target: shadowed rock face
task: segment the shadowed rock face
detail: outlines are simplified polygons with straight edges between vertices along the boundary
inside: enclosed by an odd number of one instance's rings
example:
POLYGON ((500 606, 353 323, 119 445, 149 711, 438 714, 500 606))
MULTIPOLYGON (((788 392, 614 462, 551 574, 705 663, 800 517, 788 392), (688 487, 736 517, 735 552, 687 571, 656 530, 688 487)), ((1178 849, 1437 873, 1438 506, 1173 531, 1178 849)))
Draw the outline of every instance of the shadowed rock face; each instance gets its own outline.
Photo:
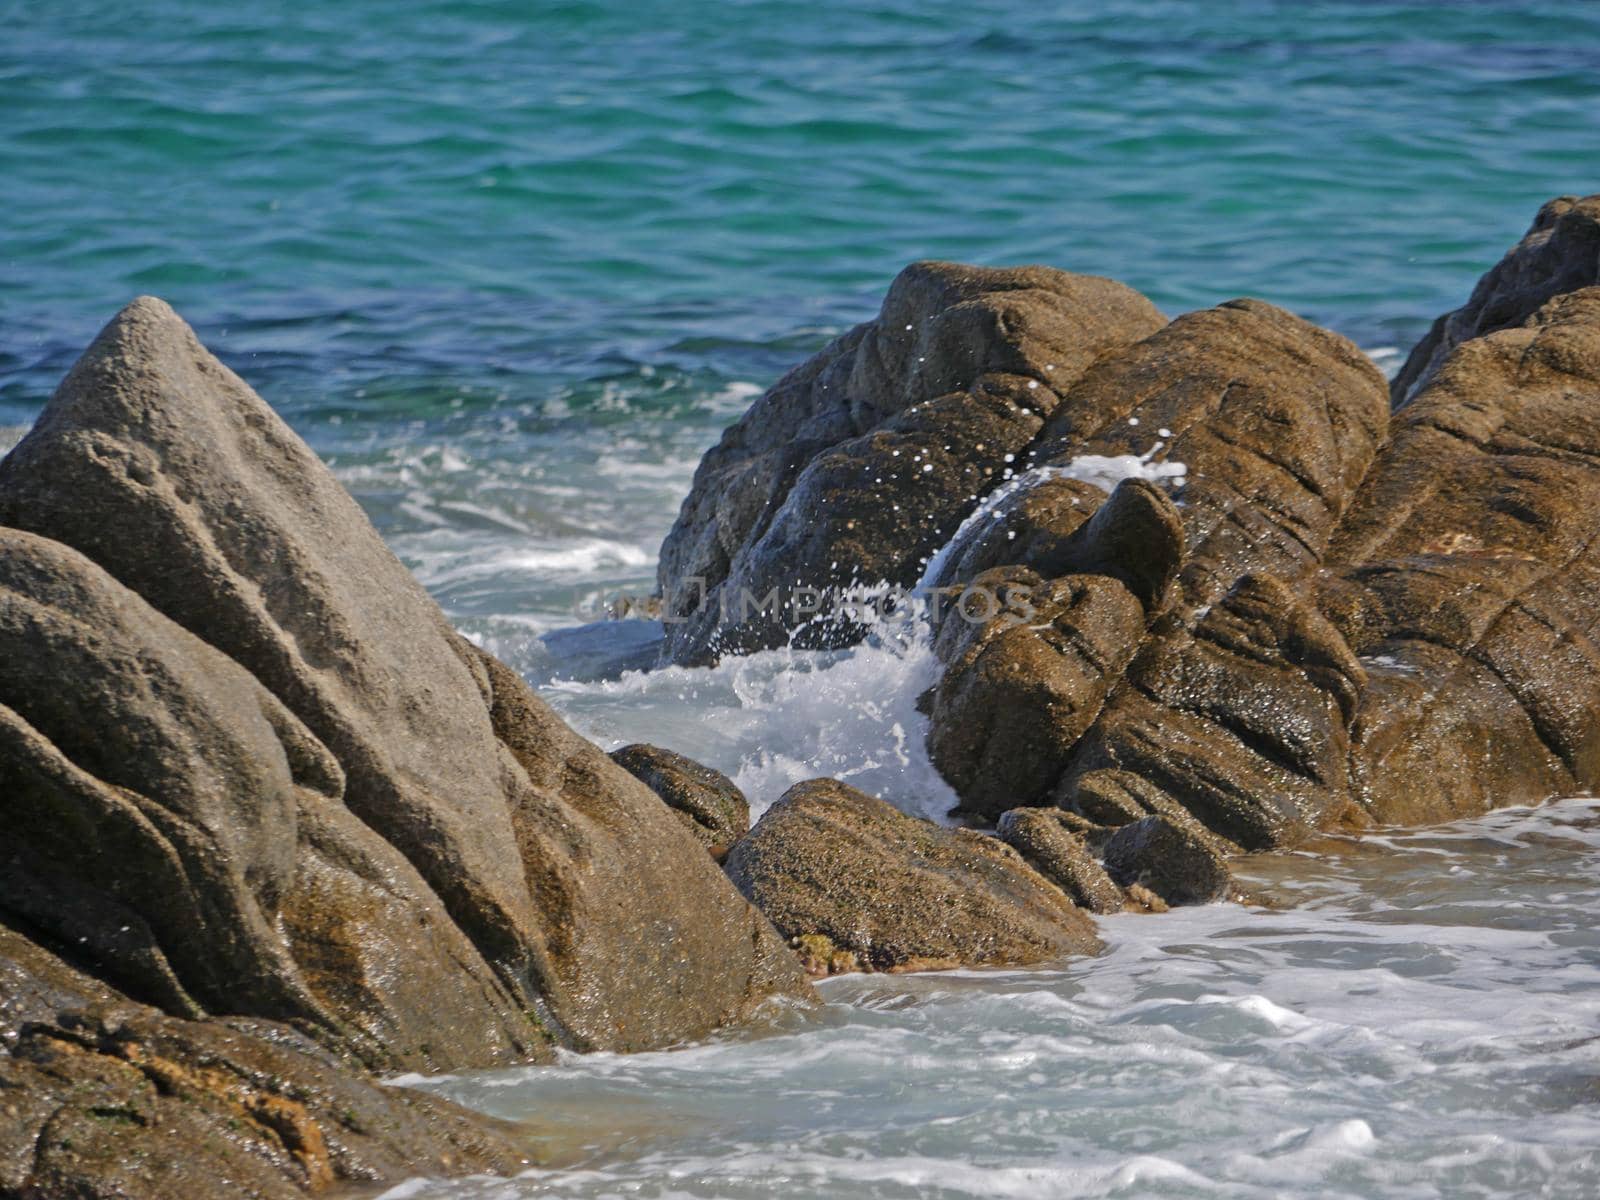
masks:
POLYGON ((432 1096, 363 1079, 293 1028, 258 1020, 183 1020, 132 1001, 70 966, 15 929, 0 923, 0 1195, 32 1198, 103 1197, 150 1200, 226 1195, 282 1200, 333 1187, 416 1176, 515 1171, 528 1165, 522 1132, 432 1096))
POLYGON ((1428 383, 1458 345, 1493 332, 1522 325, 1548 301, 1556 296, 1600 283, 1600 194, 1586 197, 1564 196, 1552 200, 1542 207, 1524 238, 1480 281, 1464 306, 1437 319, 1426 337, 1413 350, 1392 384, 1393 401, 1397 408, 1428 383))
MULTIPOLYGON (((717 655, 782 645, 807 618, 791 611, 771 616, 740 611, 739 596, 765 597, 769 590, 885 583, 909 587, 921 576, 924 560, 950 536, 981 495, 1017 464, 1062 395, 1094 362, 1159 329, 1164 319, 1141 295, 1113 281, 1040 268, 999 270, 921 262, 907 268, 894 282, 877 319, 846 334, 772 387, 703 459, 677 522, 662 548, 659 579, 670 613, 688 619, 668 626, 667 657, 678 664, 712 661, 717 655), (705 581, 705 604, 699 608, 693 580, 705 581)), ((861 634, 851 626, 811 626, 799 635, 804 644, 848 644, 861 634)))
POLYGON ((832 779, 796 784, 777 801, 730 854, 726 867, 736 886, 792 940, 820 935, 864 965, 879 970, 922 969, 968 965, 1022 965, 1093 952, 1100 948, 1090 921, 1058 888, 1036 873, 1015 851, 994 838, 970 831, 949 830, 906 815, 891 806, 832 779))
POLYGON ((680 1041, 742 1016, 769 994, 806 992, 791 956, 659 798, 547 710, 512 672, 461 640, 311 451, 158 300, 143 299, 113 321, 70 374, 33 430, 0 466, 0 528, 8 527, 0 586, 0 798, 20 832, 0 886, 0 904, 68 941, 116 914, 127 929, 94 951, 120 985, 176 1014, 231 1013, 286 1019, 373 1065, 447 1067, 523 1060, 557 1044, 630 1050, 680 1041))

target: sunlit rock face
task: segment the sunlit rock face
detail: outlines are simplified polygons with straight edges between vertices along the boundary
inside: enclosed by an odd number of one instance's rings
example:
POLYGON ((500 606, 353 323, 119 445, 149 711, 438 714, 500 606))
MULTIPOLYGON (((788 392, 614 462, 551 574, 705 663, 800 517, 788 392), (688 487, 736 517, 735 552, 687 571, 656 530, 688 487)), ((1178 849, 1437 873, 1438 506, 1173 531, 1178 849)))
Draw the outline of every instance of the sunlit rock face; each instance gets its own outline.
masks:
MULTIPOLYGON (((961 277, 961 268, 918 266, 898 279, 881 315, 787 377, 709 455, 663 556, 662 582, 669 587, 692 563, 720 586, 916 581, 1008 596, 977 619, 946 609, 933 634, 944 677, 924 698, 931 756, 970 817, 991 822, 1013 808, 1052 804, 1110 826, 1184 813, 1227 847, 1253 849, 1293 843, 1317 828, 1434 820, 1594 786, 1600 773, 1600 689, 1589 622, 1597 606, 1589 549, 1600 508, 1592 464, 1600 447, 1599 196, 1547 204, 1527 236, 1416 349, 1391 398, 1380 372, 1349 341, 1260 301, 1237 300, 1140 331, 1124 319, 1119 338, 1088 339, 1076 375, 1045 380, 1015 367, 965 377, 940 400, 921 384, 927 337, 949 304, 911 302, 934 279, 961 277), (917 476, 883 468, 898 449, 929 482, 920 507, 894 488, 917 476), (853 406, 864 380, 904 403, 853 406), (1136 803, 1107 805, 1107 778, 1136 803), (973 432, 978 411, 1004 423, 973 432), (723 503, 745 523, 715 519, 723 503), (1002 446, 1002 470, 984 456, 1002 446)), ((668 630, 675 657, 741 650, 790 637, 784 621, 707 631, 705 611, 668 630)), ((983 326, 990 349, 967 349, 965 362, 996 363, 1025 342, 1008 319, 983 326)), ((844 623, 796 636, 846 642, 863 631, 844 623)), ((981 309, 1013 296, 985 281, 981 309)), ((1059 367, 1067 357, 1058 336, 1047 355, 1059 367)))

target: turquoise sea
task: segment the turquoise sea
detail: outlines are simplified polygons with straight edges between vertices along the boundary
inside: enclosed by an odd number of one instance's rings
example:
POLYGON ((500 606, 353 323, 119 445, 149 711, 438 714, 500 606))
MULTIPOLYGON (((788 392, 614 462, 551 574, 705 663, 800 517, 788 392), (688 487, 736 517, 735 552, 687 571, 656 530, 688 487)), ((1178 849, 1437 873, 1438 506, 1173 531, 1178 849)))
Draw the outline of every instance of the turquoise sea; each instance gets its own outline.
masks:
MULTIPOLYGON (((1600 190, 1600 4, 1592 0, 971 2, 903 0, 372 3, 0 0, 0 450, 14 440, 100 325, 136 293, 161 294, 320 451, 456 622, 525 671, 580 728, 607 746, 642 737, 694 754, 736 776, 759 810, 795 779, 837 773, 922 813, 944 809, 913 702, 934 669, 917 640, 834 655, 777 651, 711 669, 618 674, 617 657, 653 635, 647 622, 587 626, 613 594, 650 589, 656 552, 704 448, 778 374, 872 311, 894 272, 917 257, 1051 265, 1123 278, 1171 313, 1255 294, 1350 335, 1389 368, 1438 312, 1456 305, 1551 195, 1600 190)), ((392 1196, 1593 1196, 1600 1193, 1599 819, 1581 800, 1404 838, 1406 870, 1366 850, 1329 865, 1291 859, 1258 868, 1301 907, 1273 914, 1221 907, 1105 922, 1108 957, 1059 972, 834 981, 824 1015, 703 1048, 428 1084, 548 1130, 554 1169, 511 1183, 405 1185, 392 1196)))

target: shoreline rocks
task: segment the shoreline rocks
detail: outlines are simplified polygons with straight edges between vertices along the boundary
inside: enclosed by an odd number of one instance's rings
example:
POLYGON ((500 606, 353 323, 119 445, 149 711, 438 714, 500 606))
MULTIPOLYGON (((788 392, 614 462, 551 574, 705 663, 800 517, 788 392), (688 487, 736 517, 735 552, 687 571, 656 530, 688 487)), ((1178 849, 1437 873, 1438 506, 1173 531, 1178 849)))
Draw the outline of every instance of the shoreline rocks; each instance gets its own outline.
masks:
MULTIPOLYGON (((0 809, 10 832, 0 859, 0 918, 28 934, 6 988, 29 987, 26 945, 47 948, 168 1022, 178 1069, 208 1078, 211 1032, 227 1021, 232 1055, 256 1056, 288 1038, 359 1092, 369 1071, 454 1069, 548 1060, 555 1048, 637 1050, 671 1045, 745 1019, 771 997, 811 997, 795 957, 658 795, 568 728, 513 671, 460 638, 313 452, 160 301, 144 297, 113 319, 68 375, 31 431, 0 464, 0 809)), ((49 1187, 79 1195, 113 1187, 107 1161, 69 1160, 49 1187)), ((67 1089, 110 1071, 100 1053, 59 1057, 50 1069, 67 1089)), ((37 1045, 24 1022, 0 1046, 14 1060, 37 1045)), ((228 1163, 195 1144, 191 1171, 225 1174, 228 1163)), ((35 1147, 51 1135, 38 1125, 18 1135, 35 1147)), ((499 1168, 488 1152, 457 1169, 499 1168)), ((130 1197, 172 1195, 127 1185, 130 1197)))
MULTIPOLYGON (((942 410, 917 390, 921 340, 942 321, 940 304, 907 304, 932 279, 962 278, 961 267, 921 264, 896 281, 881 316, 793 371, 708 455, 661 560, 665 588, 685 570, 684 545, 718 546, 728 564, 760 560, 762 583, 905 585, 930 560, 933 582, 1005 595, 1004 609, 975 622, 947 616, 933 631, 943 676, 918 704, 929 717, 928 751, 969 817, 995 822, 1047 862, 1040 805, 1088 822, 1061 832, 1103 843, 1117 878, 1167 905, 1221 895, 1227 854, 1296 844, 1316 832, 1445 819, 1600 786, 1600 571, 1591 552, 1600 496, 1600 196, 1557 198, 1458 310, 1439 319, 1391 388, 1349 341, 1261 301, 1236 300, 1165 323, 1136 316, 1086 331, 1056 299, 1052 360, 1070 359, 1063 340, 1084 334, 1075 373, 1006 394, 1003 375, 960 378, 968 407, 997 388, 1031 416, 1007 427, 1009 468, 999 472, 958 434, 937 440, 923 525, 874 509, 883 461, 856 447, 872 471, 831 475, 830 491, 791 486, 835 451, 814 447, 773 475, 742 447, 784 418, 814 411, 825 380, 834 411, 849 415, 887 395, 911 398, 895 421, 942 410), (804 537, 748 536, 777 512, 804 537), (767 497, 726 520, 733 493, 767 497), (953 516, 976 508, 982 515, 950 540, 953 516), (852 563, 847 580, 816 570, 836 558, 852 563), (974 482, 962 505, 941 480, 974 482), (880 351, 905 314, 904 346, 880 351), (1108 537, 1123 510, 1140 517, 1108 537), (832 512, 848 513, 848 532, 829 524, 832 512)), ((973 327, 987 342, 966 349, 970 363, 1006 361, 1023 344, 1007 321, 973 327)), ((821 441, 843 446, 866 430, 842 421, 821 441)), ((997 276, 972 272, 981 293, 997 276)))
POLYGON ((1100 947, 1091 922, 1059 889, 1037 873, 1010 847, 980 832, 948 829, 917 818, 835 780, 821 779, 795 785, 767 810, 750 834, 733 847, 726 864, 730 879, 789 939, 833 969, 922 970, 963 966, 1014 966, 1035 964, 1096 952, 1100 947))
POLYGON ((659 576, 668 622, 665 659, 680 665, 705 665, 724 653, 743 653, 788 643, 836 647, 858 641, 862 630, 848 621, 817 624, 789 604, 797 591, 885 583, 909 588, 920 577, 926 558, 952 534, 983 493, 1013 471, 1065 390, 1101 357, 1118 352, 1165 323, 1150 301, 1116 281, 1036 267, 1001 270, 925 261, 908 266, 892 283, 878 318, 847 333, 782 379, 706 454, 661 553, 659 576), (761 600, 777 588, 778 611, 746 611, 745 597, 761 600))

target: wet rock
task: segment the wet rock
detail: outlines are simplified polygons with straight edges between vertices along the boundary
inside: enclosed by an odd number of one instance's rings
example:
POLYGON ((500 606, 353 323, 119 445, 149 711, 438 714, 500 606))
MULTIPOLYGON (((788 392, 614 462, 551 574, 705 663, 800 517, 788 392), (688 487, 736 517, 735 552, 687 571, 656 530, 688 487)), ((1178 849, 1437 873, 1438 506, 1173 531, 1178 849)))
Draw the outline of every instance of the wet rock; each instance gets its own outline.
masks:
POLYGON ((0 924, 0 1195, 36 1197, 118 1197, 153 1200, 226 1194, 284 1200, 337 1186, 400 1181, 409 1177, 513 1172, 529 1165, 524 1132, 426 1094, 361 1078, 291 1026, 258 1020, 200 1021, 173 1018, 118 994, 6 925, 0 924))
POLYGON ((1593 533, 1600 500, 1600 288, 1585 288, 1549 301, 1524 324, 1460 344, 1398 415, 1396 430, 1332 548, 1333 577, 1321 581, 1320 602, 1367 664, 1369 677, 1352 757, 1365 811, 1381 821, 1437 820, 1589 789, 1600 779, 1600 660, 1596 647, 1600 564, 1593 533))
POLYGON ((1062 889, 1081 909, 1100 914, 1120 911, 1124 905, 1122 893, 1069 822, 1072 815, 1055 809, 1019 808, 1003 813, 998 823, 998 835, 1043 876, 1062 889))
POLYGON ((59 668, 51 695, 19 670, 5 683, 0 770, 27 782, 30 810, 78 814, 29 831, 41 855, 21 855, 1 872, 1 905, 35 918, 92 923, 86 915, 41 916, 38 895, 66 895, 100 911, 131 910, 134 945, 121 950, 118 979, 178 1015, 203 1010, 302 1019, 315 1034, 416 1062, 421 1039, 393 1032, 428 1019, 441 1028, 422 1060, 439 1067, 524 1059, 552 1041, 577 1048, 637 1049, 695 1037, 744 1014, 771 993, 806 995, 805 983, 776 934, 730 887, 693 837, 651 791, 565 727, 510 670, 461 640, 318 459, 162 302, 144 298, 114 319, 69 375, 32 431, 0 465, 0 523, 70 546, 104 571, 42 569, 14 590, 12 637, 27 656, 48 644, 59 668), (360 964, 387 922, 406 920, 439 939, 440 976, 421 957, 416 981, 360 964), (98 829, 84 846, 140 845, 121 879, 102 880, 103 859, 66 845, 79 825, 98 829), (140 887, 204 859, 222 864, 165 896, 140 887), (164 662, 178 684, 139 691, 130 661, 164 662), (127 753, 115 757, 86 734, 102 721, 126 728, 127 753), (154 800, 169 791, 199 823, 181 827, 154 800), (197 953, 238 933, 241 943, 208 969, 197 953), (405 989, 453 993, 436 1004, 398 1000, 405 989), (181 897, 201 915, 180 946, 181 897), (216 844, 188 855, 163 847, 193 836, 216 844), (70 595, 48 590, 57 575, 82 584, 70 595), (285 919, 280 946, 271 947, 273 913, 285 919), (338 992, 353 977, 365 980, 359 996, 338 992), (221 683, 223 654, 241 669, 221 683), (130 676, 122 693, 105 682, 130 676))
POLYGON ((1543 205, 1526 235, 1480 280, 1465 305, 1438 318, 1428 333, 1414 349, 1391 385, 1396 408, 1427 385, 1452 352, 1464 343, 1496 331, 1520 326, 1553 297, 1600 283, 1600 194, 1586 197, 1562 196, 1543 205))
POLYGON ((1104 834, 1150 815, 1157 815, 1194 832, 1225 857, 1240 852, 1240 846, 1210 830, 1173 797, 1147 779, 1130 771, 1102 768, 1068 779, 1056 798, 1058 804, 1066 806, 1070 811, 1059 810, 1064 817, 1076 814, 1095 834, 1084 834, 1097 849, 1103 848, 1104 834))
POLYGON ((721 855, 749 830, 749 804, 742 791, 724 774, 679 754, 646 744, 633 744, 612 752, 610 758, 647 786, 673 810, 700 842, 716 855, 721 855))
POLYGON ((1226 897, 1231 885, 1231 876, 1223 859, 1196 834, 1161 817, 1151 816, 1121 827, 1107 842, 1104 853, 1106 869, 1113 880, 1125 887, 1138 886, 1150 890, 1168 906, 1206 903, 1226 897))
POLYGON ((781 601, 796 587, 831 588, 884 583, 908 588, 920 578, 926 560, 993 484, 1020 468, 1021 455, 1063 394, 1094 362, 1161 328, 1164 319, 1142 296, 1110 280, 1038 268, 1000 270, 921 262, 905 269, 894 282, 877 319, 846 334, 779 382, 707 454, 662 553, 659 577, 669 614, 667 656, 680 663, 709 661, 718 654, 780 645, 801 625, 806 644, 847 644, 861 634, 850 622, 816 623, 807 612, 752 613, 737 602, 779 589, 781 601))
POLYGON ((1073 575, 1045 585, 1031 595, 1035 616, 1024 622, 1007 617, 990 622, 948 667, 934 694, 928 743, 931 760, 959 795, 962 811, 993 820, 1009 808, 1039 803, 1050 794, 1069 761, 1073 746, 1099 713, 1109 687, 1120 676, 1143 637, 1147 615, 1136 597, 1120 582, 1105 576, 1073 575))
POLYGON ((0 816, 9 831, 0 860, 0 903, 58 940, 93 954, 99 972, 116 986, 182 1016, 229 1013, 294 1022, 373 1066, 420 1068, 523 1059, 545 1051, 545 1041, 408 862, 343 808, 341 769, 295 717, 240 666, 157 612, 83 556, 57 542, 0 528, 0 816))
POLYGON ((1106 816, 1121 803, 1102 786, 1079 800, 1077 781, 1110 769, 1140 777, 1150 792, 1168 795, 1213 832, 1249 850, 1291 844, 1311 829, 1336 819, 1352 800, 1347 757, 1351 724, 1365 677, 1363 667, 1341 635, 1307 598, 1279 579, 1247 575, 1191 632, 1177 631, 1145 649, 1097 721, 1076 746, 1058 798, 1066 806, 1106 816))
POLYGON ((1314 569, 1385 434, 1388 406, 1384 377, 1353 343, 1273 306, 1254 300, 1234 300, 1212 309, 1186 314, 1122 354, 1104 359, 1069 391, 1049 418, 1032 453, 1039 464, 1134 456, 1186 464, 1180 496, 1184 549, 1176 603, 1186 622, 1196 610, 1217 600, 1247 573, 1265 573, 1291 579, 1314 569))
MULTIPOLYGON (((1132 659, 1180 566, 1183 527, 1171 501, 1156 487, 1142 480, 1128 480, 1085 522, 1053 549, 1047 561, 1031 561, 1026 569, 1064 572, 1049 583, 1028 583, 1020 574, 1009 575, 1008 609, 979 628, 957 632, 954 640, 941 628, 937 649, 950 663, 932 698, 929 749, 934 763, 959 794, 963 811, 993 820, 1009 808, 1039 804, 1051 793, 1069 762, 1073 746, 1098 715, 1107 694, 1132 659)), ((1001 577, 999 568, 973 581, 978 594, 995 594, 1001 577)), ((958 611, 946 620, 972 621, 958 611)))
POLYGON ((901 813, 892 806, 833 780, 817 780, 793 786, 734 848, 725 865, 736 886, 790 939, 821 935, 874 970, 929 969, 967 965, 1023 965, 1094 952, 1099 946, 1090 921, 1060 890, 1031 869, 1015 851, 994 838, 971 831, 946 829, 901 813))

